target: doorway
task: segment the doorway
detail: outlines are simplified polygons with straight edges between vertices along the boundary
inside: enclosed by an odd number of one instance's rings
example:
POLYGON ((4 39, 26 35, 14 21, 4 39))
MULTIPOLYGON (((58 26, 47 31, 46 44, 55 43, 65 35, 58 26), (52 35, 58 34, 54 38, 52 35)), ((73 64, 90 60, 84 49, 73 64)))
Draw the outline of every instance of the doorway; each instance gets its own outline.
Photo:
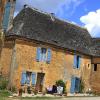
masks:
POLYGON ((42 92, 44 80, 45 73, 37 73, 37 77, 36 88, 38 92, 42 92))

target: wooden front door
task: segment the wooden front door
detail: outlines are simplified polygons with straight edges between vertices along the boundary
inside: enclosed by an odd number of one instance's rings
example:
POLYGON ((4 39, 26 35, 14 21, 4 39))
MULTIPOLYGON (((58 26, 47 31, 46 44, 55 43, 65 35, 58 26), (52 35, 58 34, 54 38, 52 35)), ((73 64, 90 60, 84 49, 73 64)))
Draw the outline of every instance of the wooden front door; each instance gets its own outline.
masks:
POLYGON ((38 92, 42 92, 43 85, 44 81, 44 78, 45 74, 43 73, 37 73, 37 77, 36 88, 38 91, 38 92))

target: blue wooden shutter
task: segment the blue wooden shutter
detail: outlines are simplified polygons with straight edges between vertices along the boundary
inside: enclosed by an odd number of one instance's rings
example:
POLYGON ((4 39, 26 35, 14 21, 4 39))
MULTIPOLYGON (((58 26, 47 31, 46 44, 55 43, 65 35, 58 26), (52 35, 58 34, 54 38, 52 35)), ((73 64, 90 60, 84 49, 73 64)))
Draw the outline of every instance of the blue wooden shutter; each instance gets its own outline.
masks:
POLYGON ((78 68, 80 68, 81 62, 81 57, 79 55, 78 64, 78 68))
POLYGON ((36 73, 34 72, 32 72, 32 85, 35 85, 36 83, 36 73))
POLYGON ((77 68, 77 55, 74 55, 74 62, 73 67, 76 68, 77 68))
POLYGON ((76 77, 75 80, 75 92, 79 92, 80 88, 80 79, 76 77))
POLYGON ((5 31, 8 27, 10 14, 11 3, 9 2, 8 1, 5 7, 5 10, 3 20, 3 29, 5 29, 5 31))
POLYGON ((21 85, 24 85, 26 81, 26 72, 22 72, 21 83, 21 85))
POLYGON ((47 63, 50 63, 51 59, 51 49, 49 47, 47 55, 47 63))
POLYGON ((71 85, 70 92, 73 93, 75 92, 75 78, 76 77, 72 76, 71 81, 71 85))
POLYGON ((37 61, 41 61, 41 48, 39 46, 37 49, 36 59, 37 61))

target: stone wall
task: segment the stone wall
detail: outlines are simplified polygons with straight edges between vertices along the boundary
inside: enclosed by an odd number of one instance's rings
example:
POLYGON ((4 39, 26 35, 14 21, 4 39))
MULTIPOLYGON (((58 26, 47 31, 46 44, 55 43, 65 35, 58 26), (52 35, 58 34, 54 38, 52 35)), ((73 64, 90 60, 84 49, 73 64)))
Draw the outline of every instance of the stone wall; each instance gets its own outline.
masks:
POLYGON ((8 77, 9 76, 11 63, 12 56, 13 42, 11 41, 5 41, 5 43, 1 53, 0 64, 0 71, 4 77, 5 76, 8 77))
POLYGON ((67 89, 68 93, 70 90, 71 80, 71 76, 73 75, 78 77, 82 77, 85 84, 85 89, 87 90, 89 87, 90 72, 91 66, 91 61, 90 57, 82 55, 80 56, 82 57, 81 61, 81 65, 80 69, 74 69, 73 66, 74 57, 73 53, 66 52, 63 50, 54 48, 53 46, 47 45, 46 44, 44 45, 33 42, 34 43, 20 40, 16 40, 15 51, 16 61, 14 61, 15 65, 13 71, 12 80, 13 78, 13 85, 16 85, 18 89, 19 87, 20 89, 20 83, 22 71, 27 71, 36 72, 41 72, 45 73, 44 87, 47 87, 49 85, 54 85, 57 80, 62 79, 66 82, 67 89), (52 58, 50 64, 48 64, 44 62, 37 62, 36 59, 36 51, 37 47, 41 47, 50 48, 52 49, 52 58))
POLYGON ((91 86, 92 90, 100 93, 100 57, 95 57, 93 58, 92 59, 92 67, 91 74, 91 78, 90 83, 91 81, 91 86), (94 71, 94 64, 97 64, 97 71, 94 71))

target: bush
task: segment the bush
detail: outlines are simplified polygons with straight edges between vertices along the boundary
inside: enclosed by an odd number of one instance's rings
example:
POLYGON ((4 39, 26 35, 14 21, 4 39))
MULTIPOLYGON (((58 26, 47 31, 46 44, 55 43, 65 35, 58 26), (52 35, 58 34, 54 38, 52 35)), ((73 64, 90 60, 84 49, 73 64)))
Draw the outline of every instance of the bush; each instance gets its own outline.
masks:
POLYGON ((79 91, 80 93, 84 93, 84 84, 82 80, 81 79, 80 84, 79 91))
POLYGON ((0 89, 2 90, 6 89, 8 84, 8 80, 2 77, 0 77, 0 89))
POLYGON ((57 82, 56 80, 56 85, 59 86, 59 85, 63 87, 63 93, 67 92, 66 91, 66 85, 63 80, 58 80, 57 82))
POLYGON ((13 86, 12 85, 11 92, 16 93, 17 90, 16 90, 15 86, 13 86))

